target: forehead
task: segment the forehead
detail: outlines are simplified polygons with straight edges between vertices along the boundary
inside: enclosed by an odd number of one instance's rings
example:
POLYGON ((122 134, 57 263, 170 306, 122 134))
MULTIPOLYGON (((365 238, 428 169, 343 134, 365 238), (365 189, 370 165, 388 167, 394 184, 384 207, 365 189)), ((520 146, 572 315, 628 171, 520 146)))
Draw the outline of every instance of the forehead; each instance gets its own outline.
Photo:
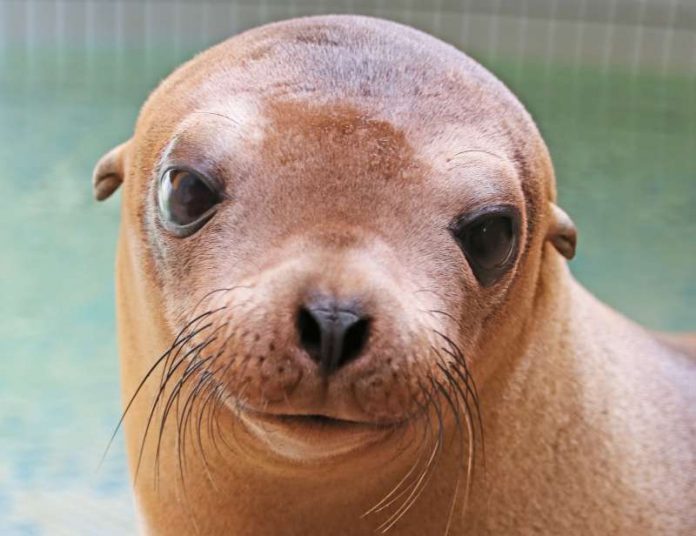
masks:
MULTIPOLYGON (((387 22, 354 18, 321 18, 277 24, 240 35, 200 55, 171 76, 153 95, 142 112, 136 133, 149 147, 156 146, 159 159, 202 156, 208 164, 253 174, 262 163, 266 173, 281 175, 314 167, 317 172, 332 165, 334 174, 391 177, 401 174, 412 178, 426 176, 452 188, 467 184, 472 196, 503 196, 522 187, 526 194, 542 192, 551 176, 533 172, 535 154, 543 143, 523 107, 500 82, 467 56, 425 34, 387 22), (421 166, 420 173, 407 173, 411 166, 421 166)), ((158 162, 144 157, 146 170, 158 162)))
MULTIPOLYGON (((292 97, 318 104, 339 100, 372 111, 396 124, 400 117, 414 115, 427 119, 484 123, 494 116, 504 114, 507 122, 530 123, 528 116, 516 98, 493 76, 469 57, 437 39, 407 27, 385 21, 356 17, 318 17, 283 22, 246 32, 204 52, 174 72, 150 97, 141 117, 143 123, 166 110, 167 118, 177 122, 193 108, 200 108, 203 101, 224 102, 233 97, 251 96, 274 100, 292 97)), ((234 108, 241 108, 236 100, 234 108)))
POLYGON ((315 104, 301 100, 271 101, 243 96, 209 103, 190 113, 176 129, 159 162, 159 169, 177 164, 193 167, 214 176, 249 175, 255 172, 279 178, 298 174, 307 183, 332 180, 338 189, 363 181, 393 183, 408 186, 415 182, 428 182, 463 200, 470 199, 472 203, 500 202, 513 203, 519 201, 519 178, 514 164, 505 155, 505 146, 482 135, 475 127, 440 123, 433 129, 423 122, 406 120, 396 124, 373 112, 340 102, 333 104, 315 104))

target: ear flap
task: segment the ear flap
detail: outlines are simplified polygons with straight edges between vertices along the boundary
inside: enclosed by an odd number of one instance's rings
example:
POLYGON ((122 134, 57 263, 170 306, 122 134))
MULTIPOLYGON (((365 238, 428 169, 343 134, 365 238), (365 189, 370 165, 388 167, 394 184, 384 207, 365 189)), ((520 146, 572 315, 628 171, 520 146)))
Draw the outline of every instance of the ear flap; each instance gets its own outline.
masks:
POLYGON ((108 152, 99 160, 94 169, 92 178, 93 192, 96 200, 101 201, 106 199, 120 186, 123 181, 124 175, 124 154, 130 140, 115 147, 108 152))
POLYGON ((550 203, 550 220, 547 234, 547 238, 554 246, 558 252, 568 259, 572 259, 575 254, 577 239, 577 231, 575 225, 569 216, 559 207, 555 203, 550 203))

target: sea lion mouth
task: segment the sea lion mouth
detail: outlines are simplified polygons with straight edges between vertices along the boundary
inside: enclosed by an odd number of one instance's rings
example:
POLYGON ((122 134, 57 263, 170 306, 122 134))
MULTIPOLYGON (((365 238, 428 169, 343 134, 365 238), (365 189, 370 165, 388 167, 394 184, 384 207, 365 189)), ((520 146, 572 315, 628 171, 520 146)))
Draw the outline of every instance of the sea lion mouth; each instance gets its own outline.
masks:
POLYGON ((398 423, 385 423, 350 420, 319 413, 295 414, 272 413, 257 411, 250 408, 246 408, 241 411, 240 417, 250 431, 275 452, 286 458, 308 461, 324 459, 343 455, 364 448, 389 436, 402 426, 398 423))
POLYGON ((274 415, 273 417, 282 421, 290 423, 299 423, 318 426, 342 426, 360 424, 366 424, 359 422, 336 418, 330 416, 319 414, 297 415, 288 414, 286 415, 274 415))
POLYGON ((401 422, 380 422, 345 419, 323 414, 282 414, 258 413, 255 414, 266 420, 273 420, 282 424, 320 428, 331 428, 335 429, 342 428, 353 428, 362 427, 379 429, 392 428, 399 426, 401 422))

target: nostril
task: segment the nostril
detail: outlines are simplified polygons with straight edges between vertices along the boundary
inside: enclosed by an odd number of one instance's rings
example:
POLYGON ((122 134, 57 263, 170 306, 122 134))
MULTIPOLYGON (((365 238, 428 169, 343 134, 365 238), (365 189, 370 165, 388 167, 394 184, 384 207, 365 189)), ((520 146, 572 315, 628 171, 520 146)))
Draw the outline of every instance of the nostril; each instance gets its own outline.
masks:
POLYGON ((368 338, 370 327, 370 320, 366 318, 362 318, 354 322, 346 331, 344 337, 343 354, 341 358, 341 362, 342 364, 352 360, 361 354, 368 338))
POLYGON ((331 299, 316 300, 313 304, 301 306, 297 316, 297 324, 299 344, 319 365, 324 374, 330 374, 350 361, 355 359, 364 351, 370 332, 370 319, 359 314, 355 307, 343 305, 331 299))
POLYGON ((321 347, 321 327, 313 315, 303 306, 298 313, 297 325, 300 338, 300 342, 302 346, 314 359, 318 359, 321 347))

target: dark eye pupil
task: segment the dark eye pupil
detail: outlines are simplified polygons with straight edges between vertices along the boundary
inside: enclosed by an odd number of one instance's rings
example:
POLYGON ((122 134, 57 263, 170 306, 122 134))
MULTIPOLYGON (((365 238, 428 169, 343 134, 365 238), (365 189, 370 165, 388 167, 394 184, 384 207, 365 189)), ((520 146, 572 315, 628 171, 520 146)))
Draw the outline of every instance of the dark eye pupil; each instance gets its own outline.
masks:
POLYGON ((468 255, 481 267, 485 269, 492 269, 500 266, 507 260, 512 249, 513 235, 512 221, 507 217, 492 217, 476 224, 468 230, 465 245, 468 255))
POLYGON ((160 188, 160 208, 165 219, 177 226, 183 226, 191 224, 199 220, 219 202, 219 196, 202 179, 192 172, 184 170, 170 170, 164 175, 160 188))

